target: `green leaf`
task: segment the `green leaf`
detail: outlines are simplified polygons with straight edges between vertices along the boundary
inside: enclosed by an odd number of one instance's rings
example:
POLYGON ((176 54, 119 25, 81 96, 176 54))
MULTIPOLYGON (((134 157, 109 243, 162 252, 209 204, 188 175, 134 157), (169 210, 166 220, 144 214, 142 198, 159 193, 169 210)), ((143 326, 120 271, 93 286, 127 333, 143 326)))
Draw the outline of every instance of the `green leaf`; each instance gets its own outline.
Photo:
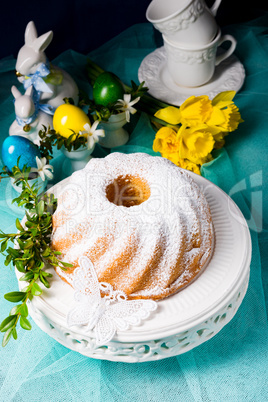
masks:
POLYGON ((43 269, 45 265, 43 261, 39 261, 35 263, 35 264, 38 269, 38 270, 42 270, 43 269))
POLYGON ((33 237, 36 237, 38 233, 38 230, 36 228, 32 228, 31 231, 33 237))
POLYGON ((17 315, 21 306, 23 305, 21 304, 15 306, 11 309, 10 313, 10 317, 12 315, 17 315))
POLYGON ((18 205, 21 201, 21 198, 20 197, 16 197, 18 198, 14 198, 12 201, 12 204, 16 202, 18 205))
POLYGON ((15 340, 17 339, 17 332, 15 326, 12 331, 12 335, 15 340))
POLYGON ((7 255, 7 256, 4 262, 4 265, 7 266, 9 265, 12 259, 12 256, 11 255, 7 255))
POLYGON ((64 144, 64 139, 59 139, 57 143, 57 149, 60 149, 64 144))
POLYGON ((4 338, 3 336, 2 346, 5 347, 9 341, 12 335, 13 330, 14 329, 10 328, 5 332, 4 338))
POLYGON ((48 287, 49 289, 50 285, 46 278, 45 277, 40 275, 40 280, 44 285, 47 289, 48 287))
POLYGON ((74 135, 76 134, 73 134, 69 136, 67 140, 67 143, 66 143, 68 147, 74 139, 74 135))
POLYGON ((16 315, 11 315, 9 316, 1 322, 0 329, 1 332, 5 332, 15 324, 17 317, 16 315))
POLYGON ((39 278, 39 276, 40 272, 39 271, 34 273, 34 277, 35 283, 39 278))
POLYGON ((2 253, 6 250, 8 243, 8 239, 7 239, 3 241, 2 240, 1 247, 1 253, 2 253))
MULTIPOLYGON (((24 250, 23 256, 22 254, 18 259, 23 261, 24 260, 29 260, 34 257, 33 250, 33 243, 32 246, 29 242, 28 246, 31 246, 24 250)), ((31 240, 30 240, 31 242, 33 241, 31 240)))
POLYGON ((9 247, 7 251, 9 251, 7 252, 13 256, 13 257, 17 258, 21 257, 19 256, 21 255, 19 250, 14 249, 10 247, 9 247))
POLYGON ((34 243, 32 239, 29 239, 29 240, 25 242, 24 247, 24 249, 28 250, 29 249, 33 247, 34 243))
POLYGON ((15 260, 15 265, 18 271, 24 273, 25 271, 25 264, 20 260, 15 260))
POLYGON ((7 300, 11 302, 16 302, 14 303, 21 301, 25 298, 26 294, 23 292, 15 291, 17 292, 10 292, 4 295, 4 298, 7 300))
POLYGON ((26 303, 24 303, 20 306, 19 311, 21 315, 21 316, 26 317, 28 316, 28 308, 26 303))
POLYGON ((69 268, 73 267, 73 264, 60 261, 62 262, 60 262, 64 267, 69 268))
POLYGON ((36 283, 34 283, 31 289, 31 294, 34 296, 40 296, 42 294, 42 290, 38 284, 36 283))
POLYGON ((17 217, 15 224, 16 224, 16 228, 20 231, 23 231, 24 229, 20 222, 18 218, 17 217))
POLYGON ((60 255, 63 254, 59 251, 53 251, 53 254, 56 255, 60 255))
POLYGON ((19 202, 18 205, 19 207, 24 205, 25 204, 25 200, 24 202, 23 200, 19 202))
POLYGON ((27 219, 27 222, 25 223, 30 222, 34 222, 34 220, 33 216, 32 216, 26 211, 25 211, 27 219))
POLYGON ((28 271, 27 273, 22 276, 21 276, 19 280, 22 281, 29 281, 33 279, 34 275, 35 274, 31 271, 28 271))
POLYGON ((45 206, 44 200, 40 200, 38 204, 37 205, 37 211, 38 215, 41 215, 39 216, 43 215, 45 206))
POLYGON ((27 330, 31 330, 32 327, 29 321, 26 317, 22 316, 20 318, 20 324, 23 329, 27 330))
POLYGON ((50 278, 54 276, 50 273, 45 271, 42 271, 42 276, 50 278))
POLYGON ((33 258, 29 260, 27 266, 28 270, 30 270, 34 269, 35 263, 35 262, 34 258, 33 258))
POLYGON ((46 248, 44 252, 42 254, 44 258, 48 257, 50 255, 51 251, 49 247, 47 248, 46 248))
POLYGON ((20 248, 20 249, 24 249, 24 242, 18 238, 17 241, 20 248))
POLYGON ((32 228, 33 228, 37 225, 35 223, 30 221, 26 221, 25 224, 26 227, 31 229, 32 228))

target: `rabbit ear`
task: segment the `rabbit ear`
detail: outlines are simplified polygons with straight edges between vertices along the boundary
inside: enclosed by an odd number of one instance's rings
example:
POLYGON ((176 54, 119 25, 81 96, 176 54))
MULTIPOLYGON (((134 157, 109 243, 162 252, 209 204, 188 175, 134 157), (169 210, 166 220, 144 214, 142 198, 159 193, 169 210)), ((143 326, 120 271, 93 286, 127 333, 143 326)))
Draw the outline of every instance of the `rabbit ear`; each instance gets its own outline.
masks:
POLYGON ((17 87, 13 85, 11 89, 11 91, 15 99, 17 99, 22 96, 21 92, 17 89, 17 87))
POLYGON ((38 35, 37 36, 37 31, 35 25, 33 21, 30 21, 27 25, 25 32, 25 44, 29 46, 33 45, 34 41, 36 40, 38 35))
POLYGON ((46 33, 37 38, 34 42, 33 47, 35 51, 38 51, 43 52, 48 46, 51 42, 53 37, 53 31, 50 31, 46 33))
POLYGON ((27 95, 31 97, 33 92, 33 86, 32 85, 28 87, 25 92, 25 95, 27 95))

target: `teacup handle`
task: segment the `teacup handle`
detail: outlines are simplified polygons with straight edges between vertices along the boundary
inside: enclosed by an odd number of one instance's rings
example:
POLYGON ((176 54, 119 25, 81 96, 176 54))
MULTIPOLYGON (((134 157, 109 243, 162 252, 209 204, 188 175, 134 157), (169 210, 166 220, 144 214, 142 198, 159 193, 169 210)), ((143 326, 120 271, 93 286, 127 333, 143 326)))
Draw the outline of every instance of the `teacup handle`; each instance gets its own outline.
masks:
POLYGON ((223 35, 218 44, 219 47, 223 42, 228 41, 232 42, 231 43, 231 45, 229 49, 224 52, 224 53, 217 56, 216 59, 215 64, 216 66, 220 64, 223 60, 227 59, 234 51, 236 47, 237 43, 236 39, 233 36, 229 35, 223 35))
POLYGON ((215 15, 216 17, 217 12, 222 0, 215 0, 215 1, 211 8, 210 9, 210 10, 214 17, 215 15))

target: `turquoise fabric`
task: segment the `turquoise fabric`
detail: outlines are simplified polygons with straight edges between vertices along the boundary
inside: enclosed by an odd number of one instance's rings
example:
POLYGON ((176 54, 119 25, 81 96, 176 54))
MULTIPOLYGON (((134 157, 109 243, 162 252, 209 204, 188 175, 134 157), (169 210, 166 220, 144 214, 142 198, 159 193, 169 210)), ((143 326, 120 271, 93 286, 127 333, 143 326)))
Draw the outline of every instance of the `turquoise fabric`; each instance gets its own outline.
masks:
MULTIPOLYGON (((244 86, 235 99, 245 122, 227 138, 226 146, 214 161, 203 167, 202 174, 231 195, 240 208, 247 220, 250 228, 253 248, 249 289, 242 304, 234 318, 217 336, 186 354, 156 362, 137 364, 116 363, 87 358, 62 346, 40 330, 34 323, 31 331, 18 330, 18 340, 10 342, 0 353, 0 401, 62 401, 66 402, 77 401, 143 401, 147 402, 172 401, 202 402, 235 401, 268 401, 267 384, 268 378, 267 305, 268 292, 267 287, 268 280, 267 265, 268 254, 267 231, 268 212, 266 208, 268 196, 266 174, 267 165, 268 89, 268 47, 267 30, 268 14, 261 19, 228 27, 224 31, 233 34, 238 40, 236 54, 245 66, 247 76, 244 86)), ((144 57, 158 46, 152 26, 148 23, 134 26, 89 55, 104 68, 117 74, 128 85, 132 79, 138 83, 137 72, 140 64, 144 57)), ((0 61, 0 146, 8 133, 8 128, 14 118, 14 113, 10 86, 17 83, 14 73, 15 60, 11 57, 0 61)), ((123 152, 146 152, 153 155, 152 144, 154 133, 146 116, 142 115, 138 120, 137 114, 129 128, 132 133, 128 144, 115 150, 123 152)), ((0 183, 0 228, 7 233, 15 230, 14 220, 17 216, 22 217, 21 211, 10 203, 15 194, 7 180, 0 183)), ((87 57, 70 50, 57 58, 54 63, 66 69, 83 89, 91 93, 91 88, 87 81, 85 69, 87 57)), ((0 283, 1 295, 18 288, 13 269, 5 266, 1 255, 0 283)), ((65 158, 57 152, 53 162, 56 172, 54 183, 65 177, 61 167, 65 158)), ((0 321, 8 314, 11 304, 0 297, 0 321)), ((97 146, 94 156, 104 157, 108 152, 97 146)))

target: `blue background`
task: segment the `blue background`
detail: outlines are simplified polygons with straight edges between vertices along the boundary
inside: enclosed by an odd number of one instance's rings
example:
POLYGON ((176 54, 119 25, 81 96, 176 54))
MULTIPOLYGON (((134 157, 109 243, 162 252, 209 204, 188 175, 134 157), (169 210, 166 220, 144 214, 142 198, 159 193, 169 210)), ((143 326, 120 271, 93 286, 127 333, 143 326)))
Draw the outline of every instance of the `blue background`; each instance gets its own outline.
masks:
MULTIPOLYGON (((35 22, 39 35, 53 29, 54 34, 53 45, 49 47, 47 54, 48 58, 52 59, 65 50, 72 49, 82 53, 87 53, 95 49, 134 24, 146 22, 145 12, 151 0, 47 0, 42 3, 30 0, 26 2, 20 0, 6 1, 2 11, 0 30, 1 45, 0 50, 0 58, 11 55, 15 57, 22 44, 26 23, 31 20, 35 22)), ((222 0, 217 15, 217 22, 222 27, 235 23, 248 21, 263 15, 268 8, 267 0, 255 0, 249 3, 242 0, 222 0)), ((207 5, 212 5, 214 0, 207 0, 207 5)), ((159 40, 159 35, 155 33, 159 40)))

